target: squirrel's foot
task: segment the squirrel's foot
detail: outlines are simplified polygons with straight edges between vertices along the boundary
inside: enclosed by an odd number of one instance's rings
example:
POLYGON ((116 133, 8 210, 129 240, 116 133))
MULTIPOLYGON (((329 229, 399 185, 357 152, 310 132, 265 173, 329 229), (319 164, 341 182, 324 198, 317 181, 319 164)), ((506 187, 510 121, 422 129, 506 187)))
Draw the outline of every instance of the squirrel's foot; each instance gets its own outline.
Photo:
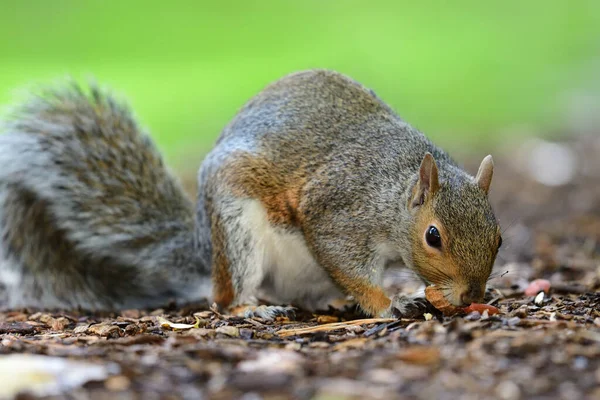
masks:
POLYGON ((383 313, 382 317, 391 317, 411 319, 421 318, 429 309, 429 303, 424 297, 410 296, 397 294, 392 297, 390 307, 383 313))
POLYGON ((286 317, 291 319, 295 319, 295 308, 293 307, 260 305, 260 306, 247 305, 237 307, 232 310, 232 313, 237 316, 247 318, 251 318, 256 317, 265 320, 272 321, 279 317, 286 317))

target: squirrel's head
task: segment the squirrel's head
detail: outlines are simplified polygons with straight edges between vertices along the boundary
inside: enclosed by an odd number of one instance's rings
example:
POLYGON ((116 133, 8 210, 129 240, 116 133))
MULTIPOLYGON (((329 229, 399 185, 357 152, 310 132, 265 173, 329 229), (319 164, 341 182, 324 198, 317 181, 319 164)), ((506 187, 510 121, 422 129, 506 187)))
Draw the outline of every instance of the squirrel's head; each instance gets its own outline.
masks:
POLYGON ((409 197, 408 206, 414 218, 412 252, 413 269, 422 279, 441 288, 445 296, 453 305, 460 306, 482 301, 497 253, 502 241, 500 229, 488 199, 488 194, 493 173, 493 161, 490 155, 484 158, 475 179, 462 174, 443 174, 447 179, 441 179, 438 175, 438 168, 432 155, 427 152, 421 163, 417 180, 409 197))

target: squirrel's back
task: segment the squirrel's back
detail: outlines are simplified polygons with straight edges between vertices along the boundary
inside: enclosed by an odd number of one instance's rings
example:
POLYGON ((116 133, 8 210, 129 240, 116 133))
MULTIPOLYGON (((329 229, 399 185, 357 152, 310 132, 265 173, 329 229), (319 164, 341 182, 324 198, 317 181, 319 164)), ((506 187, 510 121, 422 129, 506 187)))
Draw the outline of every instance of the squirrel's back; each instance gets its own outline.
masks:
POLYGON ((32 96, 12 112, 2 124, 0 138, 0 273, 3 297, 0 301, 1 306, 24 306, 104 308, 131 307, 164 303, 167 298, 195 297, 199 288, 183 288, 188 276, 198 276, 198 271, 207 273, 193 252, 193 205, 163 163, 162 157, 148 136, 139 129, 128 108, 93 86, 89 93, 72 83, 32 96))
POLYGON ((245 105, 222 133, 217 144, 228 143, 221 147, 240 152, 247 152, 265 157, 282 168, 297 169, 299 165, 314 169, 337 158, 368 159, 386 167, 387 172, 411 173, 417 169, 424 153, 429 150, 440 163, 456 165, 452 159, 437 147, 419 131, 405 122, 371 90, 348 77, 335 71, 317 69, 290 74, 268 86, 245 105))

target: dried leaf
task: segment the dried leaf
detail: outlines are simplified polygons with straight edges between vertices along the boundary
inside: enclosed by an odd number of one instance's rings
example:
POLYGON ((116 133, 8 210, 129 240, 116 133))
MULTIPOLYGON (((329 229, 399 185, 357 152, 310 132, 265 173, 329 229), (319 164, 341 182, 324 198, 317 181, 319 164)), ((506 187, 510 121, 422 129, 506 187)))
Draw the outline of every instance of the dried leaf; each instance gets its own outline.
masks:
POLYGON ((196 323, 192 325, 193 324, 174 323, 160 316, 157 316, 156 318, 162 328, 167 328, 173 330, 186 330, 194 328, 198 328, 200 323, 200 319, 196 316, 196 323))

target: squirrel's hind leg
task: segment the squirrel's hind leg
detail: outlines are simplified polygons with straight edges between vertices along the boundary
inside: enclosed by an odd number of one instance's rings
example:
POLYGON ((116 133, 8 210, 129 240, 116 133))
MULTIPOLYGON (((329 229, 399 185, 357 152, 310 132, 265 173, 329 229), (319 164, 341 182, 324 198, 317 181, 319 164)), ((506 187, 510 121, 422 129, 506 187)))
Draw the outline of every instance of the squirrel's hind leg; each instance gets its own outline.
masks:
POLYGON ((211 210, 212 267, 213 287, 213 294, 215 302, 233 314, 244 317, 257 317, 268 320, 272 320, 279 316, 294 316, 294 307, 272 306, 259 305, 256 297, 264 280, 270 260, 265 238, 262 234, 260 224, 254 223, 252 216, 256 211, 256 200, 232 198, 218 201, 218 207, 211 210))

